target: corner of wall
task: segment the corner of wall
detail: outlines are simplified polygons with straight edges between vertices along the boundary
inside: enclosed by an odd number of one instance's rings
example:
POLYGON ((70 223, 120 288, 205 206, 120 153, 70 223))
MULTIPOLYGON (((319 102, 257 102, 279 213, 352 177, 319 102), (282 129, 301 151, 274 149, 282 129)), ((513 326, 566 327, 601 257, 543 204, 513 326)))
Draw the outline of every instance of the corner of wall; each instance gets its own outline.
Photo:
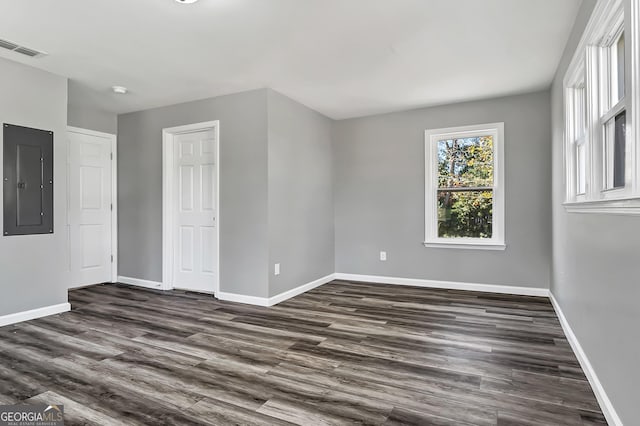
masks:
POLYGON ((333 188, 331 168, 331 121, 327 117, 272 89, 267 89, 268 143, 268 192, 269 264, 268 269, 269 297, 278 297, 309 285, 333 273, 335 269, 333 195, 333 188), (281 273, 276 276, 273 269, 276 263, 281 264, 281 273), (332 234, 329 242, 327 233, 332 234))

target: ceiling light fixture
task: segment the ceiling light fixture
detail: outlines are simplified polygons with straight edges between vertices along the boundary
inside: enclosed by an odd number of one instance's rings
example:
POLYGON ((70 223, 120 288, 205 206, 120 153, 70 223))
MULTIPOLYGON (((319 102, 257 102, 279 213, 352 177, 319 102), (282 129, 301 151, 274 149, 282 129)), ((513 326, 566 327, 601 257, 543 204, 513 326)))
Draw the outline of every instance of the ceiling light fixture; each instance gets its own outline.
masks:
POLYGON ((113 92, 117 94, 125 94, 129 91, 128 90, 126 87, 121 86, 113 86, 112 89, 113 92))
POLYGON ((192 4, 198 1, 199 0, 174 0, 178 3, 183 4, 192 4))

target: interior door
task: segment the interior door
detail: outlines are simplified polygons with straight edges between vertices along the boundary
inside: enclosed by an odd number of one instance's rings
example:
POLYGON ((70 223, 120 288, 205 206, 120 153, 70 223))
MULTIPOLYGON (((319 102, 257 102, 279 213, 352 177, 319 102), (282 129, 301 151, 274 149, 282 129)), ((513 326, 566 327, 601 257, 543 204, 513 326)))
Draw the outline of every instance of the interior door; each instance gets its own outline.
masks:
POLYGON ((69 208, 68 212, 71 278, 71 287, 76 287, 112 281, 112 224, 111 220, 112 206, 112 138, 69 131, 69 208))
POLYGON ((174 214, 175 222, 174 226, 173 287, 214 294, 218 256, 217 249, 217 214, 216 197, 217 161, 216 134, 214 130, 202 131, 175 135, 174 140, 174 214))

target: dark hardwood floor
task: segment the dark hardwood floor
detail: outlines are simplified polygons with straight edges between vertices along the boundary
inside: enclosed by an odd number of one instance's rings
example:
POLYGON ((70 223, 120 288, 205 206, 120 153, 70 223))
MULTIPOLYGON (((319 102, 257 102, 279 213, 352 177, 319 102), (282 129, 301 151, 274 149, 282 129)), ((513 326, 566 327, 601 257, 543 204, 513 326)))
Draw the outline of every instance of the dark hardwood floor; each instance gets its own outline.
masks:
POLYGON ((0 404, 22 402, 63 403, 66 424, 194 424, 287 424, 318 425, 328 424, 429 425, 469 424, 486 425, 559 425, 606 424, 594 396, 547 299, 335 281, 269 309, 220 301, 204 295, 181 292, 163 293, 118 285, 102 285, 70 292, 72 312, 0 328, 0 404))

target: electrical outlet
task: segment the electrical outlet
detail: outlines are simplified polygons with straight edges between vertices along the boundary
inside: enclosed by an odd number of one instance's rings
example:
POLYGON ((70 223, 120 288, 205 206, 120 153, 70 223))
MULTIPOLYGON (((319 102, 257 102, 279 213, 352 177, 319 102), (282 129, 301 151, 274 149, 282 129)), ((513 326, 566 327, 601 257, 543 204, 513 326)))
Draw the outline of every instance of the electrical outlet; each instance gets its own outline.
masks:
POLYGON ((386 261, 387 259, 387 255, 386 251, 380 251, 380 261, 386 261))
POLYGON ((280 263, 276 263, 274 266, 274 275, 280 275, 280 263))

